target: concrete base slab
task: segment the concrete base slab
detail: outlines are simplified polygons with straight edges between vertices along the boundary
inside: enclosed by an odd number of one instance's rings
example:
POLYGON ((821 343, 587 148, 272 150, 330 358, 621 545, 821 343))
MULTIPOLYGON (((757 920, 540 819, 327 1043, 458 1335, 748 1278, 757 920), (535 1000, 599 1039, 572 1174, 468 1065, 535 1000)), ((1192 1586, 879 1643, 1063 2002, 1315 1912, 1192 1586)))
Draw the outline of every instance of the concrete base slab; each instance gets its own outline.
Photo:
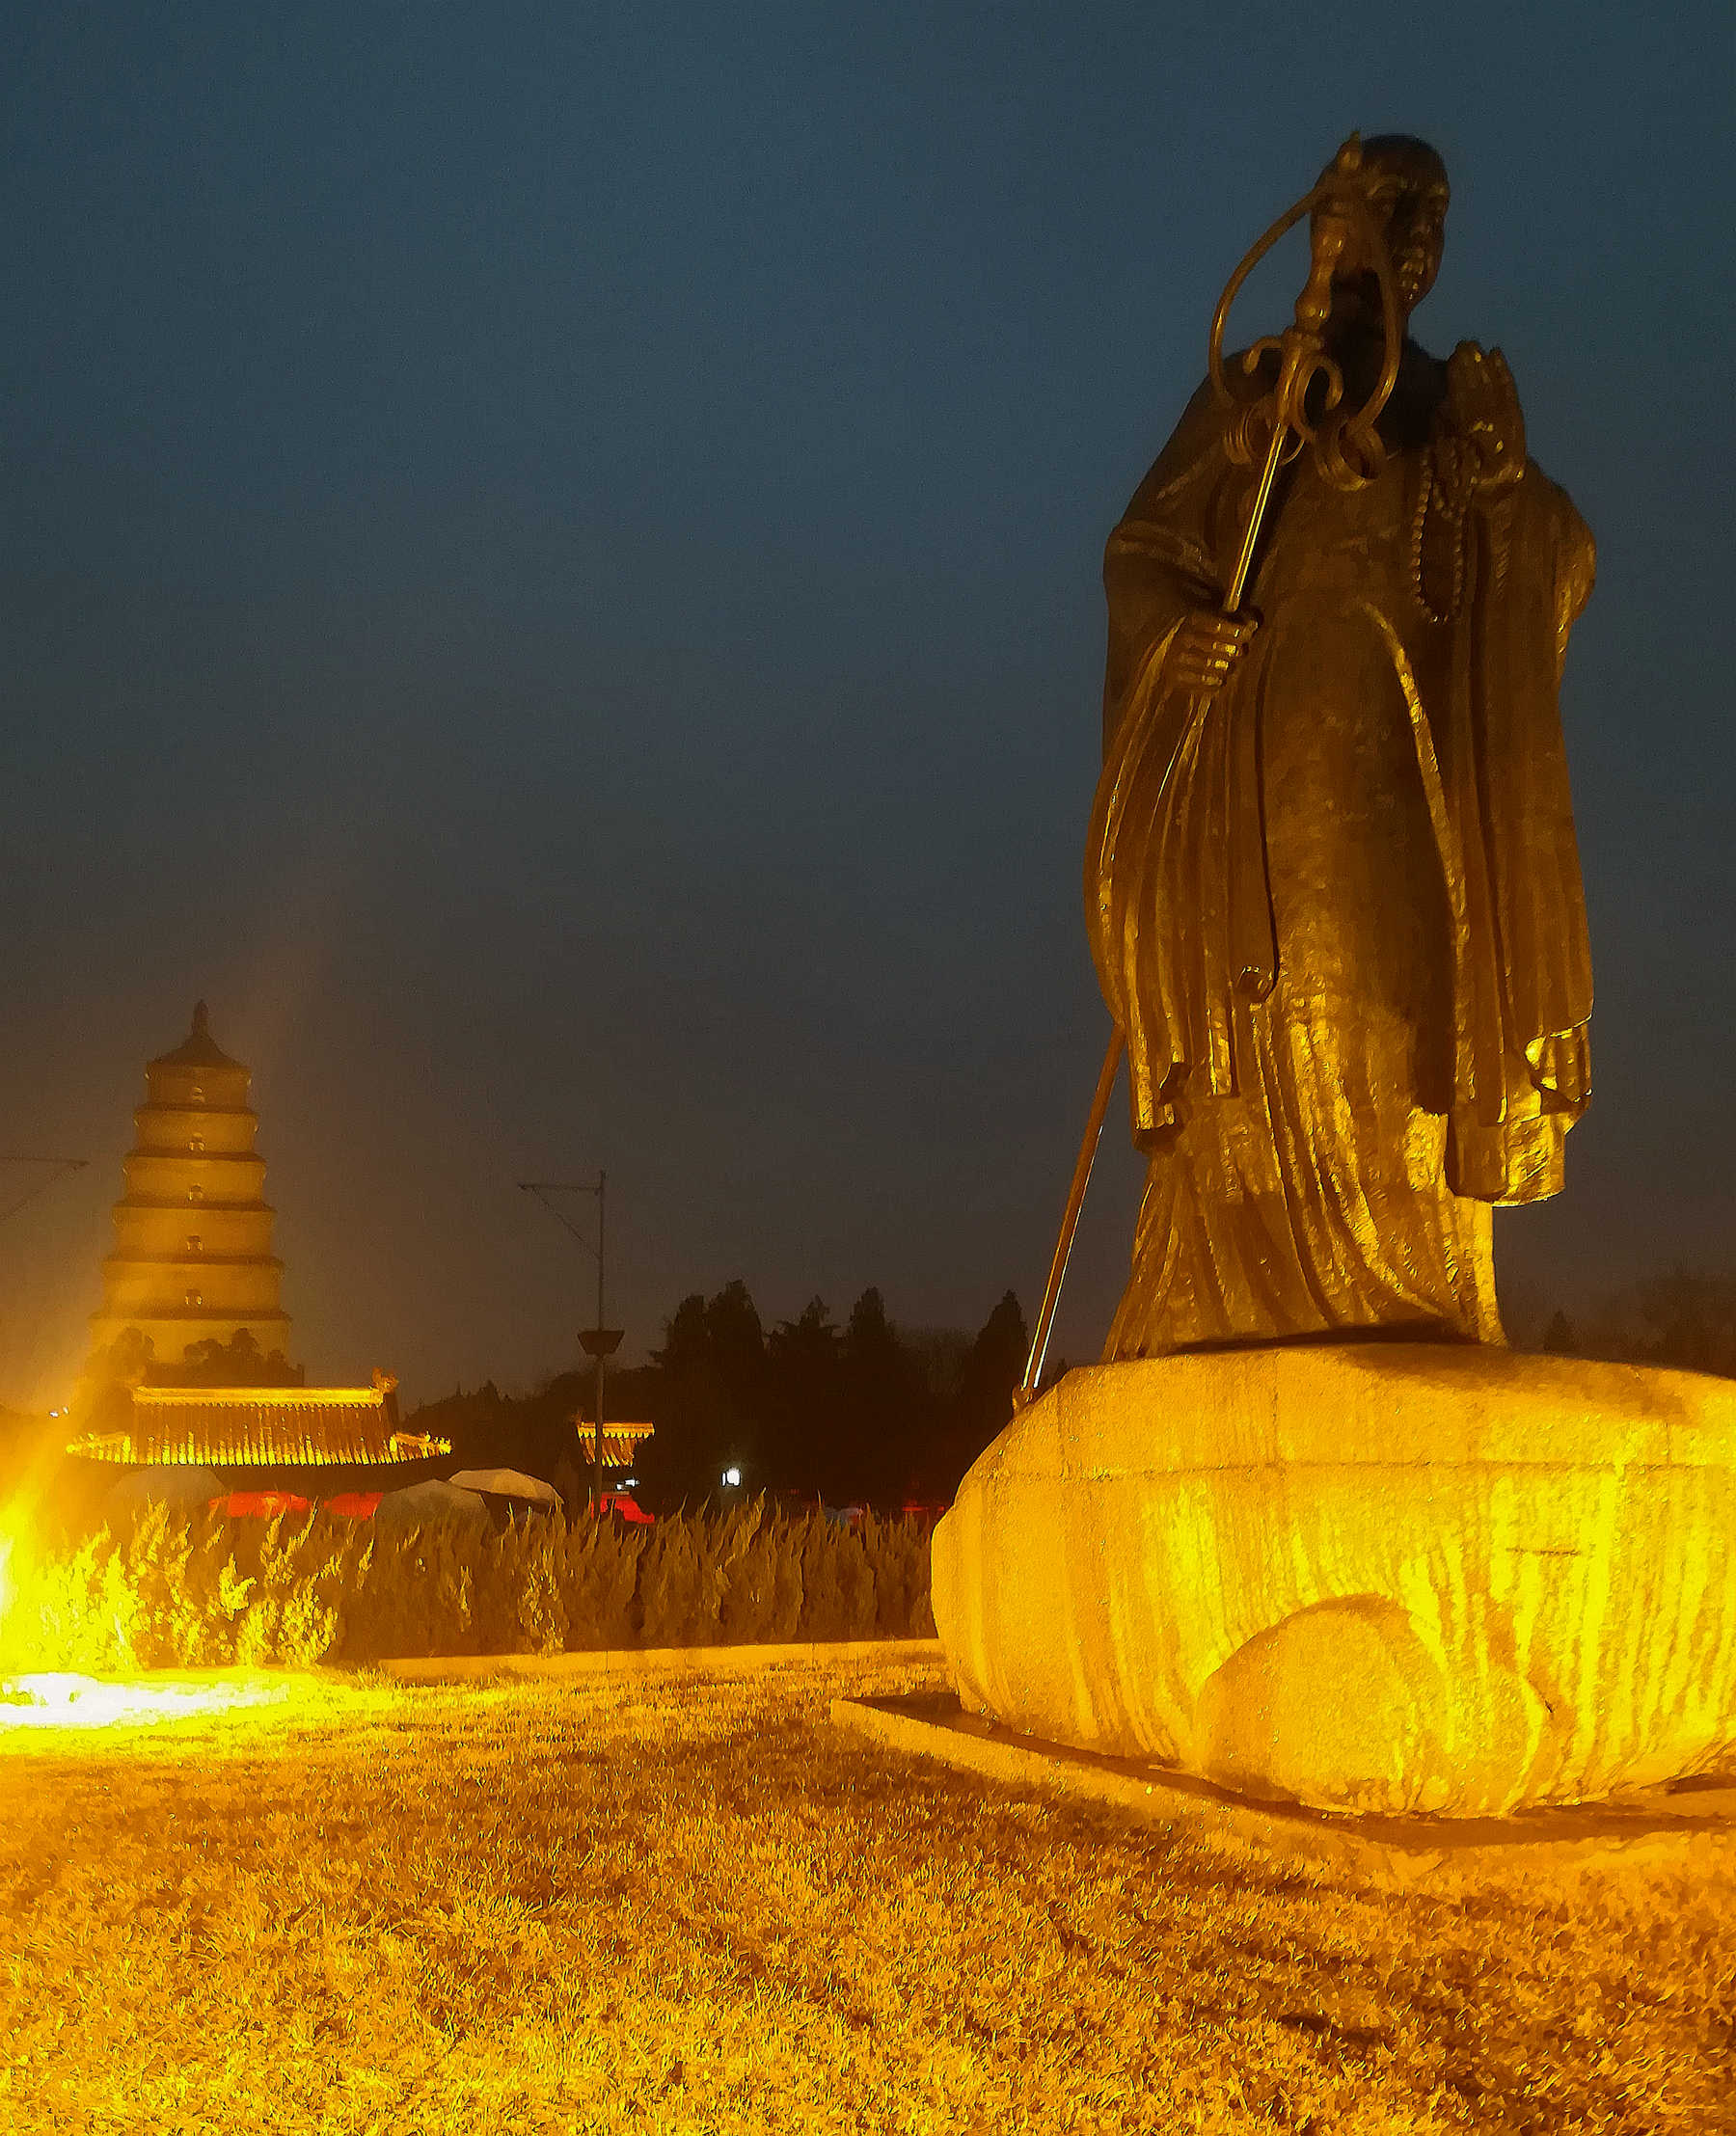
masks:
POLYGON ((1248 1856, 1288 1857, 1391 1884, 1414 1885, 1494 1872, 1680 1868, 1736 1872, 1736 1774, 1644 1791, 1620 1801, 1486 1819, 1352 1817, 1240 1797, 1186 1774, 1044 1743, 966 1712, 953 1694, 926 1692, 898 1697, 836 1698, 829 1709, 834 1721, 888 1747, 939 1761, 1020 1790, 1035 1788, 1074 1799, 1109 1804, 1138 1819, 1248 1856))

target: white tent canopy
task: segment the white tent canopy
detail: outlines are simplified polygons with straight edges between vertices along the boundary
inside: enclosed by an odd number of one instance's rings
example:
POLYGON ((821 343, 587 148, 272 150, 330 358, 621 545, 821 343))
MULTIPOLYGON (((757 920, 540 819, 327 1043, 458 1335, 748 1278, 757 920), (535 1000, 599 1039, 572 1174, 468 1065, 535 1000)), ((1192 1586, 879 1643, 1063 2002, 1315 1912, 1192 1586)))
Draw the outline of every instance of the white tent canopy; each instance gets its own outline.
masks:
POLYGON ((226 1494, 229 1488, 212 1469, 202 1466, 164 1465, 141 1468, 125 1474, 107 1495, 107 1504, 114 1509, 140 1509, 152 1502, 203 1504, 226 1494))
POLYGON ((383 1494, 374 1515, 375 1527, 423 1527, 442 1522, 468 1522, 479 1525, 487 1522, 487 1510, 483 1500, 475 1492, 437 1479, 429 1479, 383 1494))
POLYGON ((449 1479, 452 1485, 470 1492, 519 1500, 558 1509, 564 1504, 560 1495, 551 1484, 510 1469, 498 1468, 460 1471, 449 1479))

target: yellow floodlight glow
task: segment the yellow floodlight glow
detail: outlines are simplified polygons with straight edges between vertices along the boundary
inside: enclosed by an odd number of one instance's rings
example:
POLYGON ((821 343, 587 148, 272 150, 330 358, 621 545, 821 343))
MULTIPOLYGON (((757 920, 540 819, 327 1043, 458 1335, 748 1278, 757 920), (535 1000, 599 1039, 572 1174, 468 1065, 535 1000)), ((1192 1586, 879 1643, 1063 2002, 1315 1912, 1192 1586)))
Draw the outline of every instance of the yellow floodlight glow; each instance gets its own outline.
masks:
POLYGON ((0 1731, 53 1728, 86 1729, 172 1722, 248 1708, 282 1704, 289 1696, 287 1684, 245 1683, 156 1682, 139 1678, 107 1680, 68 1672, 24 1673, 0 1684, 0 1731))
POLYGON ((226 1725, 269 1723, 286 1715, 329 1719, 351 1706, 350 1690, 323 1674, 252 1667, 140 1669, 126 1628, 128 1602, 112 1560, 108 1578, 91 1578, 87 1552, 61 1560, 34 1546, 33 1506, 20 1495, 0 1508, 0 1744, 21 1749, 40 1731, 110 1731, 114 1737, 217 1721, 226 1725))

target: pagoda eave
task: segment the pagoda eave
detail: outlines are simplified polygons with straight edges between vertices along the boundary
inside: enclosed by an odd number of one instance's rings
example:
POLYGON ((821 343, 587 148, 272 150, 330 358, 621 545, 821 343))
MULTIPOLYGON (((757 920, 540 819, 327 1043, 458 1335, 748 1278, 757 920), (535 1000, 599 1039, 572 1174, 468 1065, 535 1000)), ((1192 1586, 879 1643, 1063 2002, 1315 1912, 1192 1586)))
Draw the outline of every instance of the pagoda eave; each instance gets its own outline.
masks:
POLYGON ((285 1262, 277 1256, 225 1255, 215 1252, 202 1252, 190 1255, 155 1254, 131 1255, 117 1250, 104 1257, 102 1268, 121 1270, 159 1267, 180 1270, 206 1268, 242 1268, 282 1270, 285 1262))
POLYGON ((276 1216, 276 1206, 262 1201, 224 1200, 208 1197, 191 1203, 183 1196, 148 1196, 128 1192, 113 1205, 117 1210, 179 1211, 195 1215, 210 1212, 220 1215, 276 1216))
POLYGON ((141 1120, 160 1119, 167 1114, 195 1119, 220 1117, 244 1119, 257 1124, 258 1116, 254 1107, 243 1105, 218 1105, 202 1100, 189 1100, 182 1102, 173 1100, 148 1101, 134 1109, 133 1118, 136 1127, 141 1120))
POLYGON ((156 1312, 145 1304, 135 1311, 117 1311, 105 1304, 88 1316, 93 1327, 110 1327, 114 1329, 136 1329, 140 1327, 181 1327, 181 1323, 240 1321, 243 1327, 287 1327, 291 1317, 278 1305, 260 1305, 258 1312, 246 1308, 224 1308, 220 1305, 166 1305, 156 1312))
POLYGON ((124 1166, 141 1159, 154 1160, 178 1159, 204 1167, 231 1164, 254 1164, 263 1170, 264 1160, 257 1151, 250 1149, 190 1151, 183 1143, 138 1144, 127 1151, 122 1161, 124 1166))

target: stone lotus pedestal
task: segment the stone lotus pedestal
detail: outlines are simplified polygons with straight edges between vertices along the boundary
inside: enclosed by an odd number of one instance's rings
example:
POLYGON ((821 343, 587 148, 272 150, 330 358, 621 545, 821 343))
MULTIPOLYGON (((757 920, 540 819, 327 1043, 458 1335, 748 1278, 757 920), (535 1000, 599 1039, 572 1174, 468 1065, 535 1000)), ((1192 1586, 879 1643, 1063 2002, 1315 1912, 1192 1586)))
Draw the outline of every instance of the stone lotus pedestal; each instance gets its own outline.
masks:
POLYGON ((1367 1342, 1251 1348, 1077 1369, 1017 1418, 976 1463, 934 1537, 934 1613, 965 1707, 1050 1742, 1180 1769, 1253 1797, 1343 1811, 1485 1816, 1586 1800, 1736 1764, 1736 1383, 1698 1375, 1453 1345, 1367 1342))

